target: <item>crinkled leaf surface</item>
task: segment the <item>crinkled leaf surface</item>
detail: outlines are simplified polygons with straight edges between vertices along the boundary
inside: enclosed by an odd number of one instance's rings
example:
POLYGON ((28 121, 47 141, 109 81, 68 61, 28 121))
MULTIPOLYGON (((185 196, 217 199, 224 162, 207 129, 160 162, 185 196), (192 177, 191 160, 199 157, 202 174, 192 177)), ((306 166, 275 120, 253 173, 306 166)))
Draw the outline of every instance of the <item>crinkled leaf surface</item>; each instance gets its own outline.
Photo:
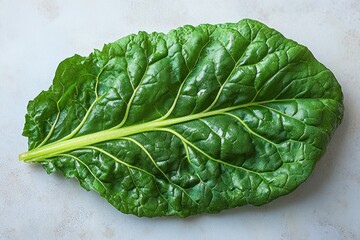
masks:
POLYGON ((167 34, 139 32, 104 46, 103 51, 96 51, 87 57, 75 56, 64 60, 58 67, 52 86, 29 102, 23 135, 29 138, 29 151, 20 155, 20 160, 41 163, 49 173, 59 170, 68 178, 77 178, 84 188, 96 191, 122 212, 147 217, 169 215, 187 216, 204 212, 217 212, 223 209, 249 204, 262 205, 293 190, 309 176, 325 149, 335 128, 340 124, 343 114, 342 91, 333 74, 313 57, 307 48, 283 36, 278 32, 256 21, 243 20, 239 22, 215 25, 185 26, 171 31, 167 34))

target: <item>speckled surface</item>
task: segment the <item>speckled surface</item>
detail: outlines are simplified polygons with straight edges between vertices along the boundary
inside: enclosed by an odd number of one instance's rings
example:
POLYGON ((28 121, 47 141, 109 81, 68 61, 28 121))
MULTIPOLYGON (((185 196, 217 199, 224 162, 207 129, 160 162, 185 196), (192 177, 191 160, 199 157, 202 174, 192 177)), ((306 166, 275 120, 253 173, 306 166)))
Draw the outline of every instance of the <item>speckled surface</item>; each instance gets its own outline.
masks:
POLYGON ((194 239, 360 239, 360 208, 358 202, 360 197, 360 109, 358 105, 360 88, 360 0, 294 1, 290 4, 286 1, 242 1, 238 0, 210 1, 140 1, 121 1, 56 0, 0 0, 0 109, 2 114, 0 120, 0 239, 194 239), (336 132, 326 153, 318 164, 312 176, 294 192, 260 208, 248 206, 230 210, 214 215, 201 215, 185 219, 171 218, 140 218, 120 213, 94 192, 88 192, 81 188, 75 180, 66 180, 59 174, 47 175, 41 167, 19 162, 17 155, 26 150, 27 142, 21 135, 27 101, 35 97, 40 91, 49 87, 59 61, 76 53, 87 55, 95 48, 101 48, 103 43, 110 42, 128 34, 142 30, 149 31, 165 31, 186 24, 234 22, 246 17, 257 19, 278 30, 288 37, 308 46, 317 58, 334 72, 343 87, 346 110, 343 122, 336 132))

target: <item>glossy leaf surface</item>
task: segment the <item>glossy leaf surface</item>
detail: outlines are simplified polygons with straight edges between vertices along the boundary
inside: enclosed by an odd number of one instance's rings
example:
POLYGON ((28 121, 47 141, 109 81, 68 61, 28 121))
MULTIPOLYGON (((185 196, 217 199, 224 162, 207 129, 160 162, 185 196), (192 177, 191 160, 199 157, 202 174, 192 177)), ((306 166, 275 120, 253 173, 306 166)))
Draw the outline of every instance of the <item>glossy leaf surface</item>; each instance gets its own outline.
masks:
POLYGON ((237 23, 180 27, 165 34, 140 32, 104 46, 103 50, 94 52, 87 57, 75 56, 65 60, 59 65, 52 85, 49 90, 41 92, 34 100, 30 101, 23 134, 29 138, 29 151, 20 155, 20 160, 41 163, 49 173, 59 170, 68 178, 76 177, 85 189, 93 189, 122 212, 143 216, 179 215, 183 217, 204 212, 214 212, 246 204, 261 205, 290 192, 306 179, 325 150, 336 127, 340 124, 343 114, 342 91, 333 74, 313 57, 307 48, 283 36, 278 32, 256 21, 243 20, 237 23))

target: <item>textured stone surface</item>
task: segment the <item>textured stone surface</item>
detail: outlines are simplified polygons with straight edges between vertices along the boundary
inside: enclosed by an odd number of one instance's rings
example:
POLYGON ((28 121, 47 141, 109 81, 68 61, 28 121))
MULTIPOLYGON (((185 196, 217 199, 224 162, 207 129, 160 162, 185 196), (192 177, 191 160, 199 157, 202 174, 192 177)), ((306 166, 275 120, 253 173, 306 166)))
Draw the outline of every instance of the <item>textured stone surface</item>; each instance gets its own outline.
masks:
POLYGON ((360 30, 360 1, 304 1, 289 4, 285 1, 273 1, 264 3, 243 1, 177 1, 173 3, 166 1, 131 1, 121 4, 116 1, 109 1, 105 4, 93 1, 8 1, 0 0, 0 90, 0 107, 2 114, 0 121, 1 142, 0 149, 0 237, 6 239, 47 239, 67 239, 71 238, 90 239, 136 239, 145 238, 167 239, 171 235, 173 239, 209 239, 222 237, 229 239, 249 238, 255 239, 355 239, 360 237, 359 220, 360 211, 357 205, 360 183, 359 110, 357 97, 360 90, 360 84, 356 76, 360 76, 360 30), (17 154, 26 150, 26 139, 21 134, 27 101, 37 95, 39 91, 48 87, 58 63, 63 59, 76 53, 86 55, 91 52, 93 47, 101 48, 103 44, 139 30, 152 31, 165 31, 186 24, 234 22, 246 17, 257 19, 278 30, 286 36, 308 46, 320 62, 333 71, 343 88, 346 110, 343 122, 335 134, 326 153, 316 167, 312 176, 292 194, 260 208, 246 207, 225 211, 216 215, 202 215, 183 220, 175 218, 141 219, 122 214, 93 192, 89 193, 79 187, 75 180, 67 180, 58 175, 47 176, 43 169, 17 161, 17 154))

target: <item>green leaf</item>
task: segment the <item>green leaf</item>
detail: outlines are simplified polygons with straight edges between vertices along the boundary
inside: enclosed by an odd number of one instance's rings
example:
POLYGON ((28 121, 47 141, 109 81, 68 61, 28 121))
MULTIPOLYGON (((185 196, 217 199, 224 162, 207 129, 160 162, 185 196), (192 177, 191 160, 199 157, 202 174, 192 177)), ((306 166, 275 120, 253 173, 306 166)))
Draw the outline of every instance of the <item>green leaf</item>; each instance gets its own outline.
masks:
POLYGON ((343 114, 343 98, 340 86, 331 72, 314 58, 307 48, 283 36, 278 32, 256 21, 246 19, 239 22, 214 25, 186 26, 171 31, 167 34, 139 32, 104 46, 102 51, 96 51, 87 57, 75 56, 64 60, 58 67, 52 86, 29 102, 23 135, 28 137, 29 151, 20 155, 20 159, 27 162, 38 162, 50 173, 59 170, 68 178, 76 177, 85 189, 93 189, 122 212, 148 217, 170 215, 186 216, 206 212, 210 213, 247 204, 261 205, 292 191, 310 175, 316 163, 324 152, 336 127, 340 124, 343 114))

